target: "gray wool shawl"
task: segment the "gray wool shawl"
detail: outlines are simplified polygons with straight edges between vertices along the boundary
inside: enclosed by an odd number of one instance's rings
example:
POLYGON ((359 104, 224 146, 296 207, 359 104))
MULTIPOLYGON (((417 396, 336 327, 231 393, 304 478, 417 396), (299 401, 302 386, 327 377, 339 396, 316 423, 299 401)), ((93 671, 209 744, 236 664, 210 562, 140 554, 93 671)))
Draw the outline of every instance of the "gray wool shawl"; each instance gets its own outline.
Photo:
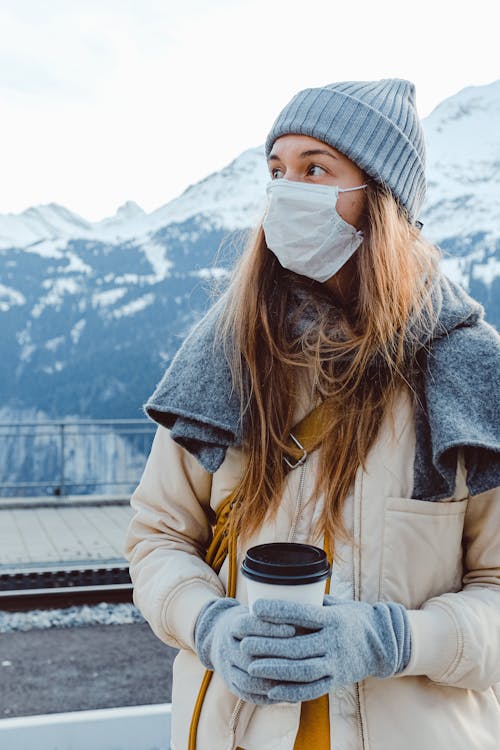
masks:
MULTIPOLYGON (((472 496, 500 486, 500 338, 495 329, 484 321, 482 306, 465 293, 461 287, 439 274, 432 289, 436 322, 431 339, 424 342, 418 356, 418 375, 413 385, 418 397, 414 415, 416 435, 413 498, 435 501, 451 496, 455 488, 458 451, 463 449, 467 474, 467 486, 472 496)), ((144 408, 148 417, 171 430, 171 437, 193 455, 208 472, 213 473, 221 466, 228 446, 241 446, 242 435, 239 398, 232 388, 231 372, 224 354, 216 339, 216 325, 223 302, 222 298, 208 312, 187 337, 144 408)))

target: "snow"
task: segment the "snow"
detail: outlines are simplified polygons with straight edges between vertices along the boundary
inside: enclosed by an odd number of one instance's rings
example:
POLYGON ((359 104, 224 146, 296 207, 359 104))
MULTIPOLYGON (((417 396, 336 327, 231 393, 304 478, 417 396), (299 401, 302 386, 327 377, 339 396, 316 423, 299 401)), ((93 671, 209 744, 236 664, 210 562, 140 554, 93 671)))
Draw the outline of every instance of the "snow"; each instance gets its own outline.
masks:
POLYGON ((51 306, 58 308, 62 302, 65 295, 68 294, 74 295, 81 291, 81 285, 75 278, 61 278, 52 279, 46 279, 42 284, 43 287, 49 289, 48 293, 44 296, 40 298, 38 302, 33 308, 31 313, 32 317, 37 318, 41 315, 46 307, 51 306))
POLYGON ((73 252, 69 252, 66 256, 68 260, 68 264, 57 270, 59 270, 64 273, 80 273, 88 275, 92 275, 92 270, 91 266, 83 262, 80 257, 73 252))
POLYGON ((42 371, 50 375, 55 374, 53 373, 62 371, 66 367, 66 363, 56 359, 52 365, 48 366, 42 366, 42 371))
POLYGON ((145 309, 154 302, 155 296, 153 293, 148 293, 134 300, 120 308, 113 310, 112 314, 116 319, 126 316, 132 315, 145 309))
POLYGON ((473 265, 473 278, 481 280, 487 285, 491 285, 494 279, 500 277, 500 260, 495 258, 489 258, 486 262, 481 265, 473 265))
POLYGON ((159 280, 156 275, 141 275, 134 273, 128 273, 117 275, 110 273, 103 276, 103 281, 106 283, 113 283, 117 285, 128 285, 151 284, 155 283, 159 280))
POLYGON ((73 326, 70 332, 70 336, 72 340, 73 344, 78 344, 79 340, 84 329, 86 325, 86 320, 82 318, 73 326))
POLYGON ((36 346, 30 342, 22 344, 20 353, 19 357, 20 361, 26 363, 30 361, 32 355, 36 349, 36 346))
POLYGON ((0 284, 0 312, 6 312, 13 306, 20 306, 26 304, 26 300, 23 294, 13 288, 0 284))
POLYGON ((230 230, 245 229, 258 223, 265 206, 265 186, 269 178, 263 146, 246 151, 220 171, 210 175, 200 182, 190 187, 180 196, 151 214, 148 222, 152 228, 158 228, 174 222, 179 223, 199 214, 210 217, 212 225, 230 230))
MULTIPOLYGON (((33 206, 18 214, 9 213, 5 215, 0 215, 0 248, 17 247, 25 247, 41 240, 56 240, 60 238, 85 235, 91 229, 92 225, 81 217, 64 207, 54 203, 33 206)), ((51 252, 50 247, 45 249, 51 252)))
POLYGON ((52 338, 46 341, 45 346, 46 349, 53 352, 57 350, 60 346, 64 344, 65 340, 65 336, 60 336, 52 338))
POLYGON ((92 308, 101 308, 113 305, 126 294, 128 290, 127 287, 119 287, 108 290, 94 293, 92 296, 92 308))
POLYGON ((127 201, 118 208, 116 212, 116 218, 126 219, 135 218, 139 216, 143 216, 145 213, 143 209, 135 202, 131 200, 127 201))
POLYGON ((470 234, 481 231, 496 237, 500 236, 500 80, 488 85, 468 87, 441 103, 423 122, 427 148, 427 163, 428 191, 422 214, 425 235, 435 241, 448 237, 470 234))
POLYGON ((172 262, 167 259, 166 252, 166 248, 162 245, 151 240, 147 240, 141 243, 141 248, 152 267, 155 275, 155 280, 161 280, 167 277, 170 269, 173 265, 172 262))
POLYGON ((138 609, 131 604, 115 604, 102 603, 91 606, 87 605, 47 610, 34 610, 23 612, 0 611, 0 633, 6 633, 16 631, 21 631, 25 632, 37 629, 48 629, 54 627, 68 628, 99 624, 107 625, 141 623, 144 619, 138 609))
POLYGON ((453 257, 446 257, 441 260, 440 266, 444 274, 463 287, 467 289, 469 284, 469 273, 470 263, 467 258, 453 257))
POLYGON ((112 241, 114 240, 119 241, 134 235, 134 231, 127 231, 128 225, 135 226, 140 225, 142 218, 146 216, 145 212, 137 203, 129 200, 119 207, 114 216, 108 217, 93 224, 92 228, 92 232, 94 236, 104 240, 112 241))
POLYGON ((26 251, 44 258, 54 258, 58 259, 64 257, 64 252, 68 241, 66 237, 53 240, 38 240, 32 244, 28 244, 24 249, 26 251))
POLYGON ((229 277, 232 273, 226 269, 222 268, 215 267, 213 268, 202 268, 192 272, 191 275, 197 277, 208 280, 215 279, 221 279, 229 277))

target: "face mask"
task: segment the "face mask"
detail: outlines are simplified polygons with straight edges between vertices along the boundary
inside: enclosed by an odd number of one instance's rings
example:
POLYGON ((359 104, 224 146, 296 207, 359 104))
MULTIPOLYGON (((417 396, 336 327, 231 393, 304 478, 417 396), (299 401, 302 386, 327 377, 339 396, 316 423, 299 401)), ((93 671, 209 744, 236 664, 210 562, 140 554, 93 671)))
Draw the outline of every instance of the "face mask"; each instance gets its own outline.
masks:
POLYGON ((270 181, 267 186, 268 203, 263 222, 263 228, 267 244, 283 267, 319 282, 324 282, 335 274, 355 252, 363 240, 363 233, 345 221, 336 211, 336 205, 339 193, 362 189, 368 187, 364 185, 342 189, 337 186, 321 185, 283 179, 270 181))

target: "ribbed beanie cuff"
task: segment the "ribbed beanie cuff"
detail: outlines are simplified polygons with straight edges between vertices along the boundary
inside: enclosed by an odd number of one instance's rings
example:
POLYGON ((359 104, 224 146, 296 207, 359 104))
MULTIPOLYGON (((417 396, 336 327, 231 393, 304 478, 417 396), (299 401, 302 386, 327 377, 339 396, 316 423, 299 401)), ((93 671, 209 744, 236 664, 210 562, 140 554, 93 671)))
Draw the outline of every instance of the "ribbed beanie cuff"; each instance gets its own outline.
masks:
POLYGON ((422 127, 416 109, 414 84, 404 79, 383 79, 369 82, 359 81, 335 83, 319 88, 309 88, 301 91, 289 102, 278 116, 266 140, 266 157, 268 157, 276 139, 285 134, 298 134, 311 136, 337 149, 350 159, 375 180, 386 185, 407 213, 412 224, 418 217, 418 213, 425 197, 426 186, 425 175, 425 145, 422 127))

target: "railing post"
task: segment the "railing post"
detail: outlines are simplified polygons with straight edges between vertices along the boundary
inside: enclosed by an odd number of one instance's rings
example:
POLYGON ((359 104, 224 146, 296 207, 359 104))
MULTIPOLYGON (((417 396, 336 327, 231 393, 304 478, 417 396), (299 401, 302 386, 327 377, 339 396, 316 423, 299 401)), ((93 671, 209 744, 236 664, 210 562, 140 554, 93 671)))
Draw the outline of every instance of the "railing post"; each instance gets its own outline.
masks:
POLYGON ((61 462, 60 485, 60 494, 62 497, 65 493, 65 486, 64 488, 65 480, 65 427, 64 422, 61 422, 60 427, 60 448, 61 462))

